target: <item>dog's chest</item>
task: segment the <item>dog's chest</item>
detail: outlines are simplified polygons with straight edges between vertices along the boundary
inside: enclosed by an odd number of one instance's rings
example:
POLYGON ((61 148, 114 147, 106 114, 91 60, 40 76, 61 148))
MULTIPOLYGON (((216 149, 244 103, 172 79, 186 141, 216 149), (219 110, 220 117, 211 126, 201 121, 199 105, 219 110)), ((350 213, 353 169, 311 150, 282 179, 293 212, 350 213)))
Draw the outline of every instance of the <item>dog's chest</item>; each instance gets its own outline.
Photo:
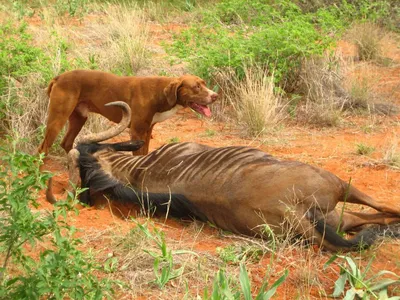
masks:
POLYGON ((152 123, 151 125, 164 121, 170 118, 174 115, 175 115, 177 111, 183 108, 184 107, 180 105, 176 105, 171 109, 167 111, 161 113, 157 113, 153 116, 152 123))

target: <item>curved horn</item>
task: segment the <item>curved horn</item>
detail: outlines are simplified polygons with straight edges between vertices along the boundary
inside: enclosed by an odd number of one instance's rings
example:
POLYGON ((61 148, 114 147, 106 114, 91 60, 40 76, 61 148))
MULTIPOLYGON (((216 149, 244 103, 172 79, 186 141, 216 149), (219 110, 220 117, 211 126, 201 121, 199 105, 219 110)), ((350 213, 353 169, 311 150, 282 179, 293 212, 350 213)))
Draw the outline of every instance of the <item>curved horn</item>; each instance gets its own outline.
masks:
POLYGON ((80 139, 80 143, 95 143, 103 141, 118 135, 129 126, 131 118, 131 110, 128 104, 122 101, 117 101, 111 102, 104 106, 119 106, 122 110, 122 118, 118 125, 114 126, 103 132, 90 134, 85 136, 80 139))

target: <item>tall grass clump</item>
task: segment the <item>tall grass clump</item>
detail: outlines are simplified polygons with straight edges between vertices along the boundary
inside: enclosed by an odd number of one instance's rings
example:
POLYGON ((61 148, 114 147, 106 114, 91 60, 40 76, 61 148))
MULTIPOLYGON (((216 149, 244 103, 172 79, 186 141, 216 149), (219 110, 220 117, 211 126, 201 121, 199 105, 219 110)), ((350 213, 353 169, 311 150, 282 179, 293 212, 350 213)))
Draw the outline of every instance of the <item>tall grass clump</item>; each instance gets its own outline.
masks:
POLYGON ((377 60, 381 57, 382 53, 382 49, 381 42, 384 36, 382 29, 373 23, 369 22, 365 22, 363 23, 358 23, 352 26, 352 27, 347 34, 347 38, 356 45, 357 49, 357 54, 360 60, 368 61, 373 60, 377 60))
POLYGON ((122 5, 109 5, 105 11, 105 20, 104 24, 97 24, 92 26, 91 38, 102 42, 101 47, 89 49, 87 55, 96 55, 98 63, 100 69, 107 70, 120 75, 135 75, 141 69, 147 65, 149 61, 150 53, 147 46, 150 40, 149 29, 146 20, 145 12, 136 6, 122 5))
POLYGON ((19 84, 16 80, 10 77, 6 93, 0 96, 0 101, 2 102, 5 115, 2 121, 2 130, 14 140, 22 139, 27 142, 18 144, 19 150, 31 153, 35 151, 43 136, 45 127, 45 121, 47 117, 48 98, 45 89, 41 88, 42 78, 36 74, 32 73, 25 77, 23 85, 19 84))
POLYGON ((396 136, 386 148, 384 153, 383 162, 383 163, 388 165, 396 169, 400 169, 400 153, 398 145, 398 140, 396 136))
POLYGON ((219 77, 225 79, 225 86, 230 88, 224 91, 225 95, 233 109, 235 118, 246 128, 247 132, 250 136, 257 136, 274 128, 284 120, 286 116, 285 111, 285 105, 283 99, 275 90, 274 75, 269 75, 267 71, 261 67, 255 67, 251 68, 245 68, 244 78, 241 80, 232 72, 226 71, 221 73, 219 77))
POLYGON ((304 96, 305 100, 302 106, 294 108, 292 116, 302 122, 322 126, 335 126, 339 123, 341 114, 345 105, 349 98, 348 93, 344 86, 343 82, 344 78, 340 66, 340 57, 332 55, 325 55, 322 57, 314 57, 304 60, 302 66, 302 71, 300 77, 300 91, 304 96))

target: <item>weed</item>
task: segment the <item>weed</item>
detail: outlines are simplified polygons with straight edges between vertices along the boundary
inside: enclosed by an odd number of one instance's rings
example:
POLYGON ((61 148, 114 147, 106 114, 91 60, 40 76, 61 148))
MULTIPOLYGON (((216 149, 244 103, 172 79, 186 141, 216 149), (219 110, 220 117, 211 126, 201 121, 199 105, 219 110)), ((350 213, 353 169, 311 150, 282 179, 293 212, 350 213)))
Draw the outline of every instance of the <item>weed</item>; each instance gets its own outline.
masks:
POLYGON ((215 136, 216 135, 216 131, 211 129, 206 129, 205 131, 205 135, 206 137, 210 137, 210 138, 215 136))
POLYGON ((58 14, 62 16, 63 15, 67 13, 71 16, 81 16, 85 13, 87 12, 88 0, 70 0, 68 1, 56 1, 56 3, 55 7, 58 14))
POLYGON ((185 268, 181 267, 177 269, 174 266, 173 255, 186 254, 198 255, 194 252, 185 250, 177 250, 173 251, 168 249, 165 241, 165 237, 164 233, 156 228, 154 230, 154 234, 150 232, 146 224, 142 225, 143 224, 135 223, 138 227, 146 236, 148 238, 155 242, 157 246, 161 253, 153 252, 155 251, 142 250, 147 253, 154 258, 153 268, 155 277, 156 277, 155 282, 160 289, 164 288, 165 284, 171 280, 176 278, 182 275, 185 268))
MULTIPOLYGON (((253 299, 251 291, 251 285, 249 277, 245 266, 242 262, 240 265, 239 282, 240 280, 240 289, 236 286, 230 288, 230 281, 227 276, 224 270, 220 269, 217 273, 214 279, 213 288, 209 296, 207 288, 204 292, 203 299, 207 300, 222 299, 243 299, 249 300, 253 299)), ((285 270, 283 275, 277 280, 268 288, 268 281, 265 280, 259 290, 255 299, 258 300, 264 299, 267 300, 271 298, 275 293, 277 289, 285 280, 288 275, 288 270, 285 270)))
POLYGON ((363 270, 358 267, 353 259, 350 256, 334 255, 324 265, 325 269, 336 260, 340 259, 344 261, 344 264, 339 264, 340 270, 340 276, 336 281, 334 291, 332 295, 334 297, 340 297, 345 293, 346 283, 350 284, 350 289, 347 290, 344 299, 352 300, 353 299, 370 299, 371 295, 375 299, 388 299, 388 292, 387 288, 391 285, 400 284, 400 276, 392 272, 385 270, 381 270, 376 274, 368 278, 367 276, 370 270, 373 261, 375 257, 372 257, 369 261, 367 265, 363 270), (392 275, 395 279, 387 278, 387 275, 392 275), (386 278, 380 278, 384 275, 386 278))
POLYGON ((177 143, 181 140, 177 137, 173 137, 169 139, 168 142, 169 143, 177 143))
POLYGON ((244 260, 259 261, 262 255, 263 255, 263 251, 260 247, 248 245, 230 245, 223 248, 218 248, 216 249, 219 256, 225 263, 231 263, 236 264, 244 260))
POLYGON ((360 155, 368 155, 372 154, 375 150, 376 149, 372 146, 369 146, 362 143, 358 143, 357 145, 356 143, 356 153, 360 155))

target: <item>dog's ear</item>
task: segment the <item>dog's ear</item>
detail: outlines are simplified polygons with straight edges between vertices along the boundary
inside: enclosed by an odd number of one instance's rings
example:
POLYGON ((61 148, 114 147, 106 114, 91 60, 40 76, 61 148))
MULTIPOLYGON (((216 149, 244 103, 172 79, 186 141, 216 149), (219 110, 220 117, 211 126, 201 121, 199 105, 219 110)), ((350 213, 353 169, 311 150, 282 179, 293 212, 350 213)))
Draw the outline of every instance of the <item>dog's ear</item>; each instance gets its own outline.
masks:
POLYGON ((177 103, 178 93, 179 88, 182 86, 183 82, 182 80, 178 79, 177 79, 173 81, 164 89, 164 94, 167 99, 169 105, 173 106, 177 103))

